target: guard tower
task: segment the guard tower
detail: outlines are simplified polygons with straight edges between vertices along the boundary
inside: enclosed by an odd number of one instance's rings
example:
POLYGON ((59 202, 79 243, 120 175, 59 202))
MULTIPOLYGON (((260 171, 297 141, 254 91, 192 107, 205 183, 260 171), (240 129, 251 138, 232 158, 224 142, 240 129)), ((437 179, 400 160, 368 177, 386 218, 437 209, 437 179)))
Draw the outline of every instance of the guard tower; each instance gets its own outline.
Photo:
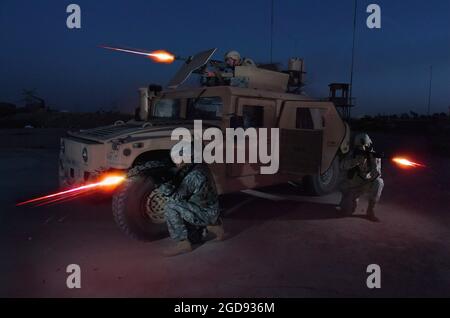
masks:
POLYGON ((354 107, 353 101, 349 95, 350 85, 347 83, 331 83, 329 85, 330 93, 329 97, 329 101, 333 102, 337 108, 343 119, 347 120, 350 119, 351 108, 354 107))

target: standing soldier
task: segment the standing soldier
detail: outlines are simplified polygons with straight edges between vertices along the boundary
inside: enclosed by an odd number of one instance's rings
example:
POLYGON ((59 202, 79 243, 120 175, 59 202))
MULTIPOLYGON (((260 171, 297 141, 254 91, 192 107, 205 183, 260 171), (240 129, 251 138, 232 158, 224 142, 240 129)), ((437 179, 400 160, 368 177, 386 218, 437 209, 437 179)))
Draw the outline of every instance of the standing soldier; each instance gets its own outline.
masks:
POLYGON ((381 177, 381 159, 379 159, 373 149, 372 142, 367 134, 363 133, 356 136, 354 142, 354 149, 347 154, 342 163, 342 168, 346 173, 346 178, 342 185, 342 199, 340 204, 340 208, 343 213, 347 215, 353 214, 356 210, 359 199, 362 194, 367 194, 369 198, 369 202, 366 214, 369 220, 376 222, 380 221, 375 215, 375 204, 379 201, 384 185, 383 179, 381 177))
POLYGON ((228 67, 233 68, 236 66, 256 66, 255 62, 251 59, 247 58, 241 58, 241 56, 239 52, 233 50, 228 52, 227 52, 224 57, 225 62, 228 67))
POLYGON ((217 240, 222 240, 224 236, 224 232, 221 219, 219 217, 219 208, 218 197, 214 181, 206 165, 200 164, 183 163, 176 166, 177 172, 173 182, 164 184, 158 190, 169 197, 165 207, 165 216, 170 236, 177 244, 163 252, 167 256, 173 256, 192 251, 192 247, 188 235, 188 224, 202 227, 206 227, 208 231, 215 235, 217 240))
POLYGON ((246 58, 242 58, 238 51, 233 50, 227 52, 224 56, 224 63, 220 63, 220 65, 216 65, 214 70, 205 70, 204 74, 207 78, 214 79, 220 84, 228 83, 231 77, 234 77, 234 70, 236 66, 249 66, 256 67, 256 63, 252 59, 246 58))

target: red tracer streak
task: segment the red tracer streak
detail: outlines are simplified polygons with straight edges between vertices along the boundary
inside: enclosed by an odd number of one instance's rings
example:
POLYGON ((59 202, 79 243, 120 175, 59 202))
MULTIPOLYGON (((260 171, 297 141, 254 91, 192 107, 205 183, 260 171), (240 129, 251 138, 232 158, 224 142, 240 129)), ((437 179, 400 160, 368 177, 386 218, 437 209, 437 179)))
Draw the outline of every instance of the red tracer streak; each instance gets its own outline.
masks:
POLYGON ((40 197, 29 200, 16 204, 16 206, 20 206, 29 204, 34 203, 40 203, 44 204, 44 201, 50 203, 58 201, 75 196, 78 194, 84 194, 92 190, 102 188, 106 189, 110 189, 120 184, 125 180, 125 176, 121 175, 107 175, 100 181, 95 183, 91 183, 71 189, 40 197))
POLYGON ((163 50, 159 50, 150 52, 146 51, 131 49, 115 47, 105 46, 100 46, 103 48, 116 51, 146 56, 150 58, 154 61, 160 63, 165 63, 169 64, 175 61, 176 57, 171 53, 163 50))
POLYGON ((405 158, 401 157, 396 157, 392 158, 392 161, 401 167, 408 168, 414 168, 423 167, 421 168, 427 167, 424 165, 419 163, 413 162, 405 158))

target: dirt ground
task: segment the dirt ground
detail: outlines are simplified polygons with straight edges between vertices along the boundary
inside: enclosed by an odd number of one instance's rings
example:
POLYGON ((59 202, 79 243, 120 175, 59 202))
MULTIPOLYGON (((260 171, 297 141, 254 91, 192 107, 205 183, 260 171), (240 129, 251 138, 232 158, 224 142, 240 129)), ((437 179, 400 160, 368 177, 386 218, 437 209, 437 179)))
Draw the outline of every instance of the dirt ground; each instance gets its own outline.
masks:
POLYGON ((371 223, 361 216, 363 206, 358 208, 358 216, 342 218, 330 202, 318 203, 306 202, 295 195, 301 195, 301 189, 285 186, 272 189, 271 193, 290 200, 273 201, 242 194, 229 195, 221 199, 228 213, 224 221, 229 238, 222 242, 208 242, 188 254, 172 258, 164 258, 161 254, 171 241, 167 239, 144 243, 132 240, 121 233, 113 221, 109 201, 95 202, 85 199, 62 204, 37 208, 15 207, 15 203, 21 200, 52 192, 57 189, 57 154, 56 133, 46 132, 50 146, 32 147, 20 143, 21 136, 0 150, 0 297, 356 297, 383 297, 450 296, 450 159, 429 154, 425 140, 405 136, 379 135, 374 138, 379 148, 415 153, 417 158, 427 164, 429 168, 412 171, 397 170, 387 161, 384 166, 385 191, 378 210, 381 223, 371 223), (369 264, 378 264, 381 268, 381 289, 371 290, 366 287, 366 269, 369 264), (67 289, 66 284, 66 266, 77 263, 81 268, 81 289, 67 289))

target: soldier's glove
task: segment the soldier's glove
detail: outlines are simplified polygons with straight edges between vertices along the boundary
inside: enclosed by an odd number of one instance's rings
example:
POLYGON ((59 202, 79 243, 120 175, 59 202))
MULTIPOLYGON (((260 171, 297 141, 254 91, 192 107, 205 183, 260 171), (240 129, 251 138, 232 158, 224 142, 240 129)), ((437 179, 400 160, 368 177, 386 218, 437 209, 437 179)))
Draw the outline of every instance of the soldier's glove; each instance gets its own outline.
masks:
POLYGON ((161 193, 162 195, 167 196, 172 196, 175 191, 175 187, 172 183, 168 182, 160 185, 157 189, 157 191, 161 193))
POLYGON ((366 164, 367 164, 367 160, 365 156, 361 156, 359 155, 353 159, 352 165, 354 168, 363 169, 366 164))

